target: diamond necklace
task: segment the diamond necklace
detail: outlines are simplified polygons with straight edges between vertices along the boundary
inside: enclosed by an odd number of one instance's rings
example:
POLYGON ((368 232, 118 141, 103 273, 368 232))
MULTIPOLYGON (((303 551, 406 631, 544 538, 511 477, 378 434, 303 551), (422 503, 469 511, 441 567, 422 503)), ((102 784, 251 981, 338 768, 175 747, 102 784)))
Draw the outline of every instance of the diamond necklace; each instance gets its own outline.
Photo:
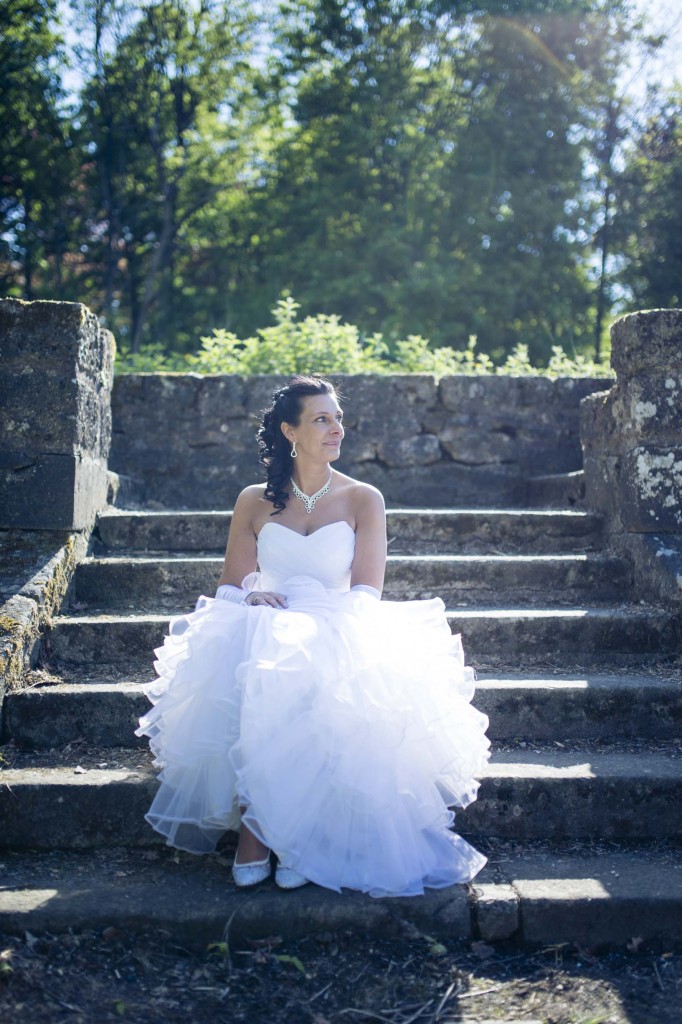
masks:
POLYGON ((292 487, 295 497, 303 501, 307 513, 311 514, 318 499, 329 491, 332 477, 332 473, 330 469, 329 478, 322 488, 314 494, 310 496, 300 490, 293 479, 291 478, 292 487))

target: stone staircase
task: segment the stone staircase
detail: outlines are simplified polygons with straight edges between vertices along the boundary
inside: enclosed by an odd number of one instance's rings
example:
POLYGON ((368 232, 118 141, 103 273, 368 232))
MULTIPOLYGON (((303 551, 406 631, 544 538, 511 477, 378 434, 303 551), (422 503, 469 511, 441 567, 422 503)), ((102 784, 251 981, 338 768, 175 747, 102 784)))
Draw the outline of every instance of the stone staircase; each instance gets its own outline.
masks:
POLYGON ((67 603, 45 643, 50 673, 29 675, 28 686, 6 698, 3 723, 5 769, 0 774, 0 852, 6 880, 0 890, 0 932, 105 925, 167 927, 186 941, 211 941, 230 923, 230 939, 344 927, 399 932, 407 919, 443 936, 540 942, 621 943, 635 936, 678 942, 682 937, 682 744, 682 683, 676 670, 680 626, 668 611, 632 600, 630 565, 603 550, 601 520, 579 510, 395 510, 388 514, 389 557, 386 598, 444 597, 453 631, 462 633, 468 662, 480 673, 476 704, 489 715, 493 755, 474 806, 458 815, 458 829, 489 855, 489 865, 472 885, 408 900, 374 901, 356 894, 340 896, 310 887, 286 895, 269 886, 247 895, 232 887, 225 854, 198 859, 166 849, 143 820, 156 784, 148 753, 132 732, 146 704, 140 685, 154 674, 150 664, 171 615, 190 610, 198 593, 213 593, 231 517, 228 512, 128 512, 111 509, 99 516, 88 558, 78 567, 67 603))

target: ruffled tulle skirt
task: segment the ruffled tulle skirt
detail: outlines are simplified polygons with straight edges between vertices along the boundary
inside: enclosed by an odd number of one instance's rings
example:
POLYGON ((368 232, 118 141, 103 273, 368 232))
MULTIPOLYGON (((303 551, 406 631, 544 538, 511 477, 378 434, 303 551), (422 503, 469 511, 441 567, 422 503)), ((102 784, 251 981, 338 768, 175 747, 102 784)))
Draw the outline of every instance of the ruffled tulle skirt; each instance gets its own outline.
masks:
POLYGON ((176 847, 196 853, 211 852, 226 829, 238 829, 241 819, 280 859, 312 881, 335 890, 347 887, 377 895, 413 895, 471 879, 486 862, 483 856, 453 831, 453 806, 465 807, 476 798, 478 776, 488 759, 487 717, 470 705, 474 690, 473 670, 465 667, 460 637, 451 635, 441 599, 405 602, 378 601, 363 592, 332 592, 310 577, 295 577, 278 589, 287 595, 289 608, 252 607, 201 597, 193 613, 173 620, 155 665, 159 678, 144 690, 154 706, 141 721, 138 735, 148 735, 161 783, 146 819, 176 847))

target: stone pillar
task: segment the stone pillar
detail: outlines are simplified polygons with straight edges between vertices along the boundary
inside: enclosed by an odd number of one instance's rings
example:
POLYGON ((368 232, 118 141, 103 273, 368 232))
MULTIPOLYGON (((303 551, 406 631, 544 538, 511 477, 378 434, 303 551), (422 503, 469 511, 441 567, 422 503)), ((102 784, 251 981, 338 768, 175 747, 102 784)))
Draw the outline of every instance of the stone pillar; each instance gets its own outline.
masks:
POLYGON ((111 436, 110 398, 113 379, 114 336, 100 327, 96 318, 83 304, 45 301, 27 302, 7 298, 0 301, 0 508, 0 526, 36 530, 80 530, 89 528, 107 498, 107 461, 111 436))
POLYGON ((682 310, 668 309, 633 313, 618 320, 612 327, 612 365, 618 379, 610 391, 586 396, 581 405, 581 425, 587 506, 603 513, 612 546, 628 552, 634 558, 637 585, 642 597, 664 601, 682 609, 682 310))

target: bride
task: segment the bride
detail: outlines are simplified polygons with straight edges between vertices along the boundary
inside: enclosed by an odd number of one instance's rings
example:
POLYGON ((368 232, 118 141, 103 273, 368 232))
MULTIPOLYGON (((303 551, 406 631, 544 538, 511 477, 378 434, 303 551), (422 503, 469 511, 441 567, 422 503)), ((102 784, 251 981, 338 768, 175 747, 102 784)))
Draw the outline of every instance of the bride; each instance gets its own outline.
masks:
POLYGON ((474 692, 473 671, 464 666, 460 637, 451 635, 441 599, 398 602, 380 601, 386 558, 386 528, 383 498, 375 488, 334 470, 344 436, 343 413, 333 386, 322 378, 295 377, 275 394, 258 433, 259 457, 267 472, 267 483, 243 489, 234 508, 223 570, 215 598, 200 597, 194 612, 173 620, 155 665, 159 678, 144 689, 153 705, 136 732, 149 737, 161 784, 146 818, 175 847, 197 853, 210 852, 227 829, 240 831, 232 876, 238 886, 255 885, 271 876, 271 851, 277 856, 275 883, 289 890, 310 881, 335 890, 347 887, 379 896, 410 896, 472 879, 486 859, 452 830, 455 806, 464 807, 477 797, 477 777, 488 759, 487 718, 469 704, 474 692))

